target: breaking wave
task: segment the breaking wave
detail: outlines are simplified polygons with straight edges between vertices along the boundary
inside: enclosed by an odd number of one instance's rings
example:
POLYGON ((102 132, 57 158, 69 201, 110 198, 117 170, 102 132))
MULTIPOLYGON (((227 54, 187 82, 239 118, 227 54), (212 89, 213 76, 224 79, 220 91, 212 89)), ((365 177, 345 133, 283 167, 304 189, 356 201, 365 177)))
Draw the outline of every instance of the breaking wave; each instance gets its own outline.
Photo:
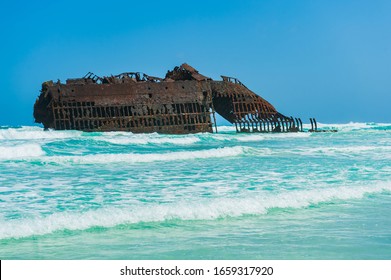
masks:
MULTIPOLYGON (((366 130, 370 129, 379 130, 387 130, 391 129, 391 124, 387 123, 379 123, 369 122, 365 123, 361 122, 348 122, 350 123, 336 124, 332 124, 318 123, 318 128, 321 129, 336 129, 339 131, 344 131, 348 132, 349 131, 366 130)), ((308 124, 306 124, 302 126, 307 129, 309 129, 312 127, 308 124)))
POLYGON ((6 160, 13 159, 18 159, 35 157, 39 157, 45 155, 45 153, 42 149, 40 145, 36 144, 21 144, 23 145, 8 146, 4 146, 0 147, 0 159, 6 160))
POLYGON ((64 163, 87 164, 94 164, 117 163, 121 162, 134 163, 142 163, 158 161, 166 161, 189 160, 194 159, 217 158, 238 156, 245 153, 248 148, 240 146, 236 146, 234 147, 227 147, 193 151, 183 151, 164 153, 155 153, 141 154, 137 153, 121 154, 93 154, 82 156, 54 156, 42 157, 39 161, 46 162, 64 163))
POLYGON ((155 134, 147 135, 149 134, 143 134, 141 135, 131 135, 127 137, 107 138, 98 138, 98 140, 104 141, 109 143, 123 145, 136 144, 140 145, 155 144, 163 144, 186 145, 190 145, 200 141, 200 139, 194 136, 176 137, 160 137, 155 134))
POLYGON ((391 150, 391 146, 346 146, 344 147, 320 147, 304 149, 297 149, 287 150, 286 153, 289 153, 302 155, 315 156, 319 155, 326 156, 350 156, 361 155, 371 153, 372 156, 377 156, 385 159, 390 157, 388 156, 391 150))
POLYGON ((16 128, 0 129, 0 140, 21 140, 44 139, 56 139, 71 138, 78 137, 82 135, 82 131, 57 131, 51 130, 45 131, 39 127, 24 127, 20 128, 16 128))
POLYGON ((160 222, 173 219, 188 220, 212 220, 220 218, 235 217, 246 215, 260 215, 267 214, 269 210, 276 208, 284 209, 289 208, 303 208, 313 205, 338 200, 360 199, 369 194, 391 192, 391 182, 385 182, 372 186, 340 187, 325 189, 299 190, 276 194, 268 193, 252 197, 207 199, 195 201, 183 201, 169 204, 137 205, 122 209, 116 208, 105 208, 83 212, 69 212, 55 213, 48 216, 8 221, 0 221, 0 239, 29 237, 28 236, 49 234, 61 230, 85 230, 94 227, 114 227, 123 224, 136 224, 142 222, 160 222))

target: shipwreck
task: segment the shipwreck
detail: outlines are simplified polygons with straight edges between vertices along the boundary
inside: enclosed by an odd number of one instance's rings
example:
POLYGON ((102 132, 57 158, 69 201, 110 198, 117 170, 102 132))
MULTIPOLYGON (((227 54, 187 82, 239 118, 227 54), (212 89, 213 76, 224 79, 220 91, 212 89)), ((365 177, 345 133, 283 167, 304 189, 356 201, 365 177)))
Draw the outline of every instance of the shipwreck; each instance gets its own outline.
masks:
POLYGON ((43 83, 41 92, 34 105, 34 113, 35 122, 43 124, 45 129, 94 131, 128 131, 136 133, 147 133, 154 132, 172 134, 180 134, 217 131, 215 114, 217 113, 235 126, 237 132, 295 132, 303 130, 302 121, 298 118, 288 117, 277 111, 275 107, 266 100, 253 92, 236 78, 221 76, 222 80, 214 80, 201 74, 188 64, 183 64, 166 73, 165 78, 154 77, 140 72, 128 72, 113 76, 100 77, 90 72, 82 78, 68 79, 65 83, 49 81, 43 83))

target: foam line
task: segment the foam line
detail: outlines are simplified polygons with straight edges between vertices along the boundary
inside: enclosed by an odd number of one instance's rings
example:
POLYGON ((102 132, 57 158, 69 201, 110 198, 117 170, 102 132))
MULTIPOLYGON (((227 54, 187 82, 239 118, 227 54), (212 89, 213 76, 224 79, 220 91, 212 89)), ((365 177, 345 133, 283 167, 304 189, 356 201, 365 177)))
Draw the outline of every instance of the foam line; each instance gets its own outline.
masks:
POLYGON ((228 147, 211 149, 194 151, 187 151, 163 153, 137 154, 138 153, 122 154, 97 154, 81 156, 53 156, 43 157, 39 160, 43 162, 69 163, 82 164, 99 164, 123 162, 134 163, 142 163, 160 161, 170 161, 183 160, 198 159, 211 158, 232 157, 241 155, 248 149, 240 146, 235 146, 233 147, 228 147))
POLYGON ((37 127, 23 127, 21 128, 14 128, 4 129, 0 130, 0 140, 20 140, 43 139, 57 139, 70 138, 79 137, 82 135, 82 131, 57 131, 51 130, 45 131, 41 128, 37 127))
POLYGON ((21 144, 23 145, 8 146, 4 146, 0 147, 0 159, 4 160, 17 159, 36 157, 39 157, 45 155, 45 153, 42 149, 40 145, 36 144, 21 144))
POLYGON ((356 186, 292 191, 276 194, 266 192, 261 195, 248 197, 204 199, 177 202, 168 204, 136 205, 121 209, 115 208, 105 208, 97 210, 91 210, 84 212, 67 212, 55 213, 45 217, 39 217, 5 221, 0 219, 0 239, 28 237, 28 236, 49 234, 59 230, 84 230, 93 227, 112 227, 123 224, 135 224, 141 222, 159 222, 172 219, 189 220, 210 220, 227 217, 238 217, 244 215, 262 215, 274 208, 304 208, 316 204, 337 200, 359 199, 368 194, 387 192, 391 192, 391 182, 384 182, 369 186, 356 186))
POLYGON ((107 142, 114 144, 122 145, 137 144, 141 145, 154 144, 164 144, 185 145, 190 145, 200 141, 200 139, 196 137, 192 136, 184 137, 158 137, 160 136, 151 137, 148 135, 141 135, 133 136, 133 135, 128 137, 114 138, 99 138, 98 140, 104 141, 107 142))
POLYGON ((345 156, 359 155, 365 153, 375 151, 382 152, 387 152, 391 151, 391 146, 344 146, 340 147, 320 147, 305 149, 297 149, 288 151, 288 153, 307 155, 322 155, 326 156, 347 155, 345 156))

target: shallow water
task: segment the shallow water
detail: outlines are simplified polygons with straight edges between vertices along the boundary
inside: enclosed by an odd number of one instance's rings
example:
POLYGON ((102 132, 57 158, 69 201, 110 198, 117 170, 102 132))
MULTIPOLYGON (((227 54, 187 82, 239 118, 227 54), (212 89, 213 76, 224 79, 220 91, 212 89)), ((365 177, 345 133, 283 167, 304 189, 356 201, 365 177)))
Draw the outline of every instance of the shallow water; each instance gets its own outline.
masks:
POLYGON ((241 134, 236 134, 233 127, 219 127, 219 134, 169 135, 124 133, 126 132, 88 133, 76 131, 43 131, 38 127, 0 127, 0 259, 391 259, 391 253, 391 134, 391 124, 351 123, 346 124, 319 124, 323 128, 337 128, 339 133, 241 134))

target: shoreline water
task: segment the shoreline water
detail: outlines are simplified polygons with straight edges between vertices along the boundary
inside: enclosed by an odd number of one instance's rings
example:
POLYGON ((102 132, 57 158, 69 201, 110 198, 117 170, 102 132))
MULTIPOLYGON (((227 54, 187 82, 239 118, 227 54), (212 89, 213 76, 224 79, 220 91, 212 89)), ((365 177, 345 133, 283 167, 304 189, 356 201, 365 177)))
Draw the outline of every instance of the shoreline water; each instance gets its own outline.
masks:
POLYGON ((167 135, 151 134, 135 134, 123 132, 87 133, 76 131, 43 131, 40 127, 0 128, 0 258, 5 259, 254 259, 391 259, 391 223, 387 217, 390 209, 391 183, 391 124, 361 123, 344 124, 318 124, 322 128, 338 128, 338 133, 236 134, 234 127, 221 126, 218 134, 167 135))

